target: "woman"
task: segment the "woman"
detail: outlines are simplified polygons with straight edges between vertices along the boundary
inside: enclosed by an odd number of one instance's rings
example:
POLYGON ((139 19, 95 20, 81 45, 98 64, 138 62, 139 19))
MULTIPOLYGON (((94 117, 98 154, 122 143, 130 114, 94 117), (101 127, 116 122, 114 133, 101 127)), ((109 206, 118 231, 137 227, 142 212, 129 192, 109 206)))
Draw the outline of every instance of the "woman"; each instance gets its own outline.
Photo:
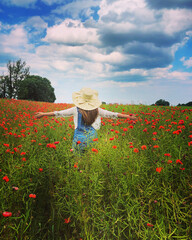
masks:
POLYGON ((100 129, 101 123, 101 117, 108 118, 128 118, 132 120, 136 120, 135 115, 130 115, 122 114, 101 109, 98 107, 102 104, 98 97, 98 91, 88 88, 83 88, 78 92, 74 92, 72 95, 73 103, 76 106, 65 110, 50 112, 45 113, 41 112, 36 113, 35 117, 40 118, 44 116, 50 116, 63 117, 74 116, 74 122, 75 128, 72 147, 74 150, 78 150, 82 151, 93 143, 93 139, 97 137, 97 130, 100 129))

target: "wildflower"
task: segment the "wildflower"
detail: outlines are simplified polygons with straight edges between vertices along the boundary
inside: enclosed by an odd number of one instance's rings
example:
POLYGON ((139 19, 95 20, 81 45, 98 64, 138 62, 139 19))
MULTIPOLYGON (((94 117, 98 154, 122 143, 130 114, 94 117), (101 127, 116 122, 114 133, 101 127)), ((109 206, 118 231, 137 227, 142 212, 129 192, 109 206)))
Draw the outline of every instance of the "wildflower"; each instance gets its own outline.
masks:
POLYGON ((173 160, 168 160, 167 162, 168 164, 173 162, 171 161, 173 160))
POLYGON ((139 152, 139 149, 138 148, 134 148, 134 152, 137 153, 139 152))
POLYGON ((124 133, 125 132, 129 130, 126 128, 123 129, 124 133))
POLYGON ((183 164, 180 159, 177 159, 176 162, 176 164, 180 164, 183 165, 183 164))
POLYGON ((59 141, 55 141, 57 142, 54 142, 54 144, 59 144, 59 141))
POLYGON ((153 132, 153 135, 157 135, 157 132, 153 132))
POLYGON ((66 218, 68 219, 64 219, 66 224, 68 224, 70 221, 71 223, 70 218, 66 218))
POLYGON ((47 147, 56 149, 56 145, 51 143, 47 144, 47 147))
POLYGON ((161 172, 163 168, 161 167, 157 168, 156 167, 156 172, 160 172, 159 173, 161 172))
POLYGON ((114 140, 114 137, 112 137, 108 140, 112 140, 110 141, 114 140))
POLYGON ((158 145, 154 145, 153 148, 159 148, 159 146, 158 145))
POLYGON ((141 148, 142 150, 146 150, 147 149, 146 145, 142 145, 141 148))
POLYGON ((93 141, 98 141, 98 138, 94 138, 96 139, 93 139, 93 141))
POLYGON ((9 178, 6 176, 4 176, 3 179, 6 183, 7 182, 9 181, 9 178))
POLYGON ((180 168, 180 170, 185 170, 185 168, 180 168))
POLYGON ((118 147, 115 145, 111 148, 116 149, 118 147))
POLYGON ((70 152, 73 152, 73 149, 70 149, 70 152))
POLYGON ((171 156, 169 153, 165 153, 164 156, 172 157, 171 156))
POLYGON ((29 194, 29 197, 32 198, 36 198, 36 195, 34 194, 29 194))
POLYGON ((81 142, 82 141, 77 141, 77 144, 80 144, 81 142))
POLYGON ((26 161, 26 158, 22 158, 22 161, 26 161))
POLYGON ((9 144, 4 144, 6 143, 2 144, 6 147, 9 147, 9 144))
POLYGON ((42 172, 43 170, 43 168, 39 168, 39 172, 42 172))
POLYGON ((27 153, 25 152, 21 152, 21 155, 25 155, 27 153))
POLYGON ((12 215, 12 213, 10 212, 3 212, 2 216, 3 215, 5 217, 11 217, 12 215))
POLYGON ((78 163, 77 161, 74 165, 74 168, 78 168, 78 163))
POLYGON ((148 227, 153 227, 155 225, 148 223, 147 224, 148 227))
POLYGON ((92 148, 92 151, 98 153, 98 150, 94 148, 92 148))

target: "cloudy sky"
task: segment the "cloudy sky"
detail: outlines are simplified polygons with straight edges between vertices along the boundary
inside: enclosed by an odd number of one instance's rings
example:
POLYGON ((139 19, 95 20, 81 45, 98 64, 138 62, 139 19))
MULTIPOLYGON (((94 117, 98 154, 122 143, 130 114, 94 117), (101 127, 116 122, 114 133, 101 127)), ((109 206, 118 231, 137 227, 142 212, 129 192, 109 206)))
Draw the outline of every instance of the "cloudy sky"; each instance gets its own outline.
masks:
POLYGON ((164 99, 175 105, 192 101, 192 0, 64 0, 1 0, 0 5, 0 75, 6 74, 6 65, 9 60, 15 61, 21 58, 30 68, 30 73, 48 78, 55 90, 56 102, 72 102, 71 93, 85 87, 90 87, 99 91, 100 99, 108 103, 139 104, 151 104, 160 99, 164 99))

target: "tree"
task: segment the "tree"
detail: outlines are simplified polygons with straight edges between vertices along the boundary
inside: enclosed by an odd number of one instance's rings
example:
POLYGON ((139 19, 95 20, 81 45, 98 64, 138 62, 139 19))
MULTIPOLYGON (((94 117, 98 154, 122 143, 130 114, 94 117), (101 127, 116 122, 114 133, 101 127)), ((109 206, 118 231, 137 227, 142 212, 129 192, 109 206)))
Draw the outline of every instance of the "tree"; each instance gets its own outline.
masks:
POLYGON ((26 63, 20 59, 15 62, 11 62, 10 60, 7 64, 8 73, 6 76, 2 76, 0 80, 0 93, 2 97, 15 98, 17 98, 20 84, 29 74, 29 67, 26 67, 26 63))
POLYGON ((7 98, 8 96, 8 91, 7 84, 6 84, 8 80, 8 77, 6 76, 0 76, 0 98, 7 98))
POLYGON ((158 106, 168 106, 171 104, 169 102, 162 99, 159 100, 155 102, 157 103, 154 103, 158 106))
POLYGON ((180 104, 179 102, 178 106, 192 106, 192 101, 189 102, 185 104, 180 104))
POLYGON ((38 101, 49 102, 54 102, 56 98, 54 93, 54 89, 51 85, 50 81, 46 78, 43 78, 39 76, 32 75, 27 77, 21 82, 18 94, 18 99, 22 99, 38 101))

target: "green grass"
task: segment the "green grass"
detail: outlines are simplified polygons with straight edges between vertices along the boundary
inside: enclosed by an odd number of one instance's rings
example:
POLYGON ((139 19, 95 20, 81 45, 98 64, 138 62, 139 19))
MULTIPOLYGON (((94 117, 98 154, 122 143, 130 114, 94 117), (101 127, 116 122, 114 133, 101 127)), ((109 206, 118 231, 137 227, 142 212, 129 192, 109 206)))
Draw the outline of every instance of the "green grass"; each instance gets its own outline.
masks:
POLYGON ((98 154, 90 149, 81 156, 75 155, 70 151, 72 142, 73 130, 68 124, 74 125, 71 118, 45 118, 38 120, 34 120, 34 112, 60 110, 72 106, 65 104, 55 104, 25 101, 6 100, 0 99, 0 143, 1 147, 0 154, 0 239, 8 240, 13 239, 31 240, 35 239, 44 240, 75 240, 79 239, 88 240, 105 239, 110 240, 123 239, 144 239, 148 240, 164 239, 183 240, 192 239, 192 186, 191 175, 192 171, 191 162, 192 151, 191 136, 191 118, 192 112, 190 108, 182 107, 169 107, 118 105, 103 105, 102 107, 111 111, 134 113, 138 115, 138 121, 134 124, 123 119, 113 120, 103 119, 103 125, 98 133, 98 140, 94 147, 98 150, 98 154), (47 143, 53 143, 59 140, 59 144, 55 144, 56 149, 47 147, 47 143), (12 212, 12 217, 6 217, 2 215, 4 211, 12 212), (9 181, 5 182, 2 177, 8 175, 9 181), (29 194, 36 194, 36 198, 29 198, 29 194), (181 132, 177 134, 172 134, 180 128, 181 132), (17 191, 13 190, 12 186, 19 187, 17 191), (156 168, 163 168, 159 173, 156 168), (143 144, 147 148, 142 150, 143 144), (182 163, 175 163, 179 159, 182 163), (115 140, 109 140, 112 136, 115 140), (170 156, 164 156, 169 152, 170 156), (44 170, 40 173, 39 168, 44 170), (184 120, 184 124, 179 120, 184 120), (22 151, 26 155, 21 155, 22 151))

